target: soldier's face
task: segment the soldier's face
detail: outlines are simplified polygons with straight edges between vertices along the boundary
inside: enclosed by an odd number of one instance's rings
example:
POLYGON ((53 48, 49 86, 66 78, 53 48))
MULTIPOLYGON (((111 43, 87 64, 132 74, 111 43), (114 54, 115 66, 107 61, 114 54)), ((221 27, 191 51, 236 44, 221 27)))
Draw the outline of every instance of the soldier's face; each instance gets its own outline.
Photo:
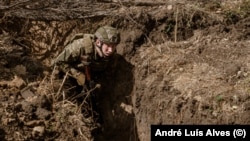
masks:
POLYGON ((101 48, 104 55, 105 56, 110 56, 115 52, 117 44, 111 44, 103 43, 102 48, 101 48))

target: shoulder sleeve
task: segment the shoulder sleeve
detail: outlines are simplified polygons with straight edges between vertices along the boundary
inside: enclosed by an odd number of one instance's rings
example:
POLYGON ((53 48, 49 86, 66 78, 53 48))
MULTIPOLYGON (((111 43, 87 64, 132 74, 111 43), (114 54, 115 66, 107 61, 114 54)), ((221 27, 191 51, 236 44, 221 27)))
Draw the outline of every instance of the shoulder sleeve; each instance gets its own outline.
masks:
POLYGON ((94 45, 93 44, 94 40, 92 34, 84 34, 83 44, 84 48, 85 53, 84 51, 85 54, 90 54, 94 52, 94 45))
POLYGON ((57 63, 62 62, 68 62, 68 63, 76 61, 80 58, 81 53, 82 55, 83 48, 82 50, 82 45, 83 39, 77 39, 79 40, 75 40, 71 43, 66 46, 62 53, 60 53, 58 57, 57 57, 55 62, 57 63))

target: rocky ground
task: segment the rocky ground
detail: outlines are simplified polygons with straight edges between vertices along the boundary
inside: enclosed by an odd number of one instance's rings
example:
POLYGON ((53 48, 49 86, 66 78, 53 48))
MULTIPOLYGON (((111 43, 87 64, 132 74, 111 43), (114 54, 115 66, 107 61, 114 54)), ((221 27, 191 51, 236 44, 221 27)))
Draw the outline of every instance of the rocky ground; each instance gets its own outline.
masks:
POLYGON ((156 1, 138 0, 131 1, 127 0, 115 1, 90 0, 80 1, 75 0, 43 1, 16 0, 10 1, 4 1, 0 2, 0 98, 0 140, 84 140, 107 141, 150 141, 150 125, 155 124, 250 124, 250 47, 250 12, 250 0, 214 0, 210 1, 194 0, 177 1, 171 0, 160 0, 156 1), (107 24, 117 27, 121 31, 122 40, 117 49, 119 61, 117 68, 111 75, 100 75, 97 80, 103 86, 86 94, 79 94, 79 90, 71 80, 57 77, 55 69, 51 66, 51 62, 62 50, 66 42, 76 33, 93 33, 99 26, 107 24))

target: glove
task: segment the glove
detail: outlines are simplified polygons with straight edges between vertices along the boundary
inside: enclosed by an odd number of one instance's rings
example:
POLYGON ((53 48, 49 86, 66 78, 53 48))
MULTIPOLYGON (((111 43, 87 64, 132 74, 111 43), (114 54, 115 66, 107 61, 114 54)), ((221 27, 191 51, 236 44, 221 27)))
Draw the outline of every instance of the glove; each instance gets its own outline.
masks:
POLYGON ((76 78, 78 85, 83 86, 84 86, 85 82, 85 75, 81 73, 77 75, 76 78))
POLYGON ((73 68, 71 68, 70 71, 71 76, 76 79, 76 80, 78 84, 78 85, 83 86, 84 86, 85 82, 85 75, 79 71, 73 68))

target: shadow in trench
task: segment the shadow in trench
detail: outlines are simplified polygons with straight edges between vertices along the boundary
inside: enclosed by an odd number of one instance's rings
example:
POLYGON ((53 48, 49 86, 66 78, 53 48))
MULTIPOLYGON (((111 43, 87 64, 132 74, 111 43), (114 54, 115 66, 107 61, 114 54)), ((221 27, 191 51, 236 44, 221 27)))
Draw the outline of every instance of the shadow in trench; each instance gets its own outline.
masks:
POLYGON ((97 108, 100 115, 100 119, 101 126, 98 130, 93 132, 94 140, 95 141, 139 141, 138 138, 135 119, 132 109, 132 100, 131 95, 134 83, 133 70, 134 66, 125 60, 122 56, 118 55, 117 67, 113 73, 109 74, 112 70, 108 70, 107 73, 100 77, 101 79, 99 80, 102 86, 103 87, 96 92, 97 98, 96 97, 97 108))
POLYGON ((2 141, 6 141, 5 137, 5 133, 6 134, 4 130, 0 128, 0 140, 2 141))

